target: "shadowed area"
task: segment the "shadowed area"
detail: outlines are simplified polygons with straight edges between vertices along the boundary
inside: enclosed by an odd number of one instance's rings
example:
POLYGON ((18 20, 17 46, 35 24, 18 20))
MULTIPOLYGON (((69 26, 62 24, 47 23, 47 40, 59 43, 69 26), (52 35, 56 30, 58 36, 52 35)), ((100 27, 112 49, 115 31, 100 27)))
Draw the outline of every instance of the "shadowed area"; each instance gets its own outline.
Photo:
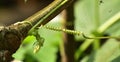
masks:
POLYGON ((9 25, 18 21, 21 21, 27 18, 38 11, 42 9, 52 2, 54 0, 28 0, 25 4, 24 0, 0 0, 0 25, 9 25))

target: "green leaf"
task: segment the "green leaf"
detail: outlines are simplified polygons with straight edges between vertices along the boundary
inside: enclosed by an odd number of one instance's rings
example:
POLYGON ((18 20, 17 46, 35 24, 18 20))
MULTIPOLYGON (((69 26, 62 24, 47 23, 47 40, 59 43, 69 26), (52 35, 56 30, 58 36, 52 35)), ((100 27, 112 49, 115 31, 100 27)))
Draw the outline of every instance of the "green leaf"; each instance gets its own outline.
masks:
POLYGON ((119 51, 120 53, 120 42, 117 41, 113 39, 111 39, 107 41, 98 51, 94 52, 91 53, 91 55, 84 58, 82 58, 84 59, 80 61, 84 62, 119 62, 120 60, 120 56, 119 58, 120 54, 119 51))

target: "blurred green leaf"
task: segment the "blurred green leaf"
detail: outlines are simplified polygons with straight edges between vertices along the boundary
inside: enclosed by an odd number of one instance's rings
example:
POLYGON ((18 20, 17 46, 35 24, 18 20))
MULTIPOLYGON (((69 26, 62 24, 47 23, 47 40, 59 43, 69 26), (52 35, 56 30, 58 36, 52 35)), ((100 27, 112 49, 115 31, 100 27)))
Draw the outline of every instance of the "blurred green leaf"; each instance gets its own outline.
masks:
MULTIPOLYGON (((97 31, 102 24, 103 26, 103 23, 107 22, 110 18, 114 17, 114 15, 120 11, 120 6, 119 8, 120 0, 111 0, 113 1, 107 0, 101 0, 104 1, 100 4, 99 5, 99 11, 101 11, 97 13, 99 13, 100 18, 99 16, 100 21, 99 19, 98 21, 100 25, 100 26, 99 25, 97 29, 96 26, 97 26, 95 20, 94 20, 95 18, 98 14, 95 14, 95 3, 93 3, 97 0, 78 0, 75 5, 74 8, 75 6, 75 18, 76 16, 75 22, 75 26, 76 30, 81 31, 87 35, 88 36, 99 36, 99 34, 93 34, 94 31, 98 32, 97 31)), ((113 23, 110 27, 105 30, 105 32, 99 32, 104 35, 105 34, 112 36, 118 36, 119 38, 120 32, 120 28, 119 30, 120 22, 118 19, 117 22, 113 23)), ((85 39, 85 42, 83 39, 83 44, 81 45, 80 46, 77 51, 75 56, 82 56, 80 55, 86 52, 84 52, 93 42, 95 45, 99 45, 101 43, 95 43, 97 40, 94 39, 92 42, 87 42, 85 39)), ((81 40, 81 39, 78 35, 76 38, 80 40, 81 40)), ((112 46, 111 48, 113 47, 114 49, 114 45, 110 45, 112 46)), ((95 57, 91 57, 92 59, 95 57)), ((88 38, 87 40, 90 41, 88 38)), ((92 47, 95 48, 95 46, 92 47)), ((101 39, 100 41, 102 42, 101 39)), ((118 17, 120 17, 119 15, 118 17)), ((108 43, 107 45, 109 45, 108 43)), ((107 48, 106 50, 108 50, 107 48)), ((96 53, 95 51, 94 53, 96 53)), ((88 58, 87 56, 86 58, 88 58)))
POLYGON ((97 51, 92 53, 90 56, 83 58, 84 59, 80 61, 83 62, 119 62, 120 60, 120 59, 117 58, 120 58, 120 52, 119 54, 120 50, 120 42, 117 41, 113 39, 111 39, 109 40, 97 51))
MULTIPOLYGON (((98 30, 96 29, 95 28, 96 25, 94 19, 96 15, 94 13, 95 9, 94 11, 94 1, 96 0, 78 0, 78 3, 77 1, 74 7, 75 7, 75 15, 76 19, 75 22, 75 26, 76 30, 82 31, 83 32, 89 35, 90 34, 95 30, 98 30)), ((100 4, 99 5, 99 10, 100 8, 99 12, 100 10, 99 16, 100 14, 100 22, 99 20, 100 24, 101 25, 106 22, 106 21, 112 17, 117 13, 120 11, 120 6, 119 8, 120 0, 111 0, 113 1, 105 0, 101 0, 104 2, 100 4)), ((111 33, 109 34, 117 32, 119 27, 120 26, 120 22, 116 22, 116 23, 112 25, 109 29, 106 30, 106 33, 111 33), (116 28, 117 30, 115 30, 116 28)))

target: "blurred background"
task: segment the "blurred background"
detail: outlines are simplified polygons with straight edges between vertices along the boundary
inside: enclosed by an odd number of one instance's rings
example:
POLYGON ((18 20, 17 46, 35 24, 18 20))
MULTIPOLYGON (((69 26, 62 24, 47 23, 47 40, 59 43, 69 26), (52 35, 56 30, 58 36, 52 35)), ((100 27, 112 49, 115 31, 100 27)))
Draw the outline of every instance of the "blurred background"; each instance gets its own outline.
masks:
MULTIPOLYGON (((85 39, 83 36, 79 35, 73 35, 61 32, 58 32, 50 30, 43 28, 39 29, 39 32, 40 36, 44 38, 45 40, 43 45, 38 53, 34 54, 33 51, 34 43, 36 40, 37 39, 33 36, 29 36, 25 39, 24 40, 21 46, 15 54, 13 54, 13 57, 21 62, 119 62, 120 60, 120 37, 120 11, 120 0, 78 0, 74 0, 73 4, 72 4, 66 9, 57 16, 52 20, 48 23, 45 25, 56 27, 60 27, 64 28, 78 31, 82 32, 87 36, 93 37, 100 36, 112 36, 117 37, 119 38, 111 39, 113 38, 107 39, 85 39)), ((26 2, 23 1, 25 0, 0 0, 0 25, 5 26, 7 26, 16 22, 21 21, 22 21, 33 14, 42 9, 52 2, 54 0, 29 0, 26 2)))
POLYGON ((25 0, 0 0, 0 17, 1 21, 0 19, 1 24, 5 25, 9 25, 18 21, 21 21, 25 19, 33 14, 38 11, 42 9, 54 0, 44 1, 46 0, 28 0, 25 4, 25 0))

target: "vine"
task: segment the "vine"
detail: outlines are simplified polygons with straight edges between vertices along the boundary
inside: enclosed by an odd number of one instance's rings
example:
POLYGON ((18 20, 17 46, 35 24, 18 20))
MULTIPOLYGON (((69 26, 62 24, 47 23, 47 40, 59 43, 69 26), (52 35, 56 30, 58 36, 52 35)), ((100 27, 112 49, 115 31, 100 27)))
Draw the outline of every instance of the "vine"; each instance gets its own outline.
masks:
POLYGON ((112 38, 119 39, 119 37, 108 36, 104 37, 90 37, 84 34, 83 32, 79 31, 71 30, 59 27, 48 26, 44 25, 45 26, 41 25, 39 28, 43 27, 50 30, 57 31, 61 31, 69 34, 78 35, 78 36, 81 35, 84 37, 82 38, 89 39, 105 39, 112 38))

